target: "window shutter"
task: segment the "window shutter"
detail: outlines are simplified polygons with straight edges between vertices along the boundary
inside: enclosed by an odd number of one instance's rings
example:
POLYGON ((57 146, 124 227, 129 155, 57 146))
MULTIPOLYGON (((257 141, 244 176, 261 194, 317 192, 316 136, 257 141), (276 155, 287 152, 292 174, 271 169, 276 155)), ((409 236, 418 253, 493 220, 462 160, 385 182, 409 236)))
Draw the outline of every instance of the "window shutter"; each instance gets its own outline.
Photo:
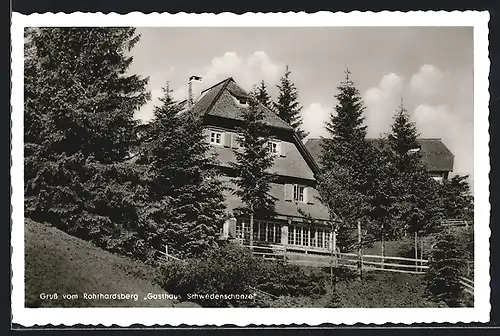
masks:
POLYGON ((304 189, 305 199, 308 205, 309 204, 314 204, 314 198, 315 192, 314 194, 314 189, 309 187, 307 187, 304 189))
POLYGON ((231 147, 231 134, 230 132, 226 132, 224 133, 223 134, 223 145, 226 147, 231 147))
POLYGON ((284 187, 284 197, 285 201, 292 201, 293 199, 293 185, 291 184, 285 184, 284 187))
POLYGON ((285 143, 283 142, 279 142, 278 145, 279 155, 282 157, 286 157, 285 143))
POLYGON ((239 135, 235 133, 232 133, 231 138, 231 146, 232 148, 236 148, 236 149, 240 147, 239 142, 239 135))

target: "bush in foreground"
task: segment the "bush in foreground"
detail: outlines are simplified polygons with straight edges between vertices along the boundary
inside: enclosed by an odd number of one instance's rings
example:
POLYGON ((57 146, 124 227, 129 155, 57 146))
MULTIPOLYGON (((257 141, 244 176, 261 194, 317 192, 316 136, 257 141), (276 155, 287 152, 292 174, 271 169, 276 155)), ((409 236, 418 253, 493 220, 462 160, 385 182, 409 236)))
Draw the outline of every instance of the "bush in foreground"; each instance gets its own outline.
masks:
POLYGON ((299 297, 318 297, 325 294, 325 277, 321 273, 313 272, 306 272, 301 267, 278 262, 272 262, 253 256, 247 248, 238 245, 230 243, 223 246, 212 249, 202 257, 170 262, 161 267, 159 283, 166 291, 172 294, 180 295, 183 300, 191 300, 203 306, 218 307, 233 306, 237 307, 246 306, 271 306, 268 298, 264 299, 257 293, 257 298, 247 298, 227 297, 217 298, 211 297, 207 298, 193 297, 193 294, 207 294, 242 295, 255 294, 255 288, 268 293, 274 296, 293 297, 292 301, 297 301, 299 297))
POLYGON ((457 237, 449 232, 444 232, 439 235, 433 248, 428 270, 425 277, 427 289, 434 301, 440 301, 445 303, 450 307, 455 307, 462 306, 463 302, 463 290, 459 278, 462 274, 464 265, 464 251, 462 251, 461 244, 457 237))

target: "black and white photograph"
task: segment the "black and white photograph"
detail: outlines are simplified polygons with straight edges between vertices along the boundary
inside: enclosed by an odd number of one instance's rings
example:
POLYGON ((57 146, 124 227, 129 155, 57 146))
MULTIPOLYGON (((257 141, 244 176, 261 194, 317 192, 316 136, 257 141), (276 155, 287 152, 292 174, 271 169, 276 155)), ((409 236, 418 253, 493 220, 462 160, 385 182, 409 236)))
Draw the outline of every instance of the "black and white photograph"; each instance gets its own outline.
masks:
POLYGON ((98 17, 93 22, 91 14, 59 14, 31 21, 29 16, 18 16, 13 51, 13 143, 13 308, 20 323, 117 323, 160 323, 285 323, 352 323, 484 321, 489 317, 489 195, 487 14, 469 12, 470 16, 443 12, 442 24, 412 24, 418 17, 409 15, 407 25, 388 13, 362 18, 362 13, 339 17, 339 25, 326 24, 327 16, 281 14, 283 26, 262 13, 259 19, 243 15, 241 24, 224 16, 198 21, 187 14, 172 22, 149 15, 98 17))

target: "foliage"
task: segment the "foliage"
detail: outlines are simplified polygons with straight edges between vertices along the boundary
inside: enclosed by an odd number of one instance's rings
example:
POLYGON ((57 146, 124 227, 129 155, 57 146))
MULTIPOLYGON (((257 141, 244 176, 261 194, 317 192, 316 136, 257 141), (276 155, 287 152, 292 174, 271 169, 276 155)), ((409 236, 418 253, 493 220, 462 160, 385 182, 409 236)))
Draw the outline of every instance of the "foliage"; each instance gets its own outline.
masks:
POLYGON ((469 175, 459 176, 461 175, 455 175, 449 181, 444 181, 440 193, 441 200, 444 214, 444 218, 451 219, 459 219, 469 221, 473 221, 474 206, 473 201, 473 197, 470 190, 470 186, 468 182, 469 175))
MULTIPOLYGON (((185 300, 190 300, 189 294, 250 294, 254 292, 249 288, 256 285, 255 281, 257 274, 257 261, 252 255, 249 250, 236 244, 229 243, 221 247, 215 247, 204 254, 203 257, 186 259, 183 261, 172 261, 167 263, 161 267, 161 274, 159 280, 160 285, 169 293, 179 295, 185 300)), ((194 298, 194 301, 203 306, 207 306, 224 307, 229 305, 238 306, 249 304, 243 300, 233 299, 206 299, 194 298)))
POLYGON ((269 151, 268 144, 270 134, 264 123, 264 115, 263 111, 257 108, 258 104, 254 96, 249 96, 249 108, 243 110, 243 126, 239 130, 241 138, 240 143, 241 149, 237 149, 233 150, 236 158, 235 162, 231 163, 237 175, 235 182, 237 187, 234 193, 240 197, 246 208, 242 209, 247 213, 252 214, 258 213, 265 214, 274 213, 274 206, 275 200, 269 193, 272 183, 276 178, 267 171, 272 167, 274 160, 274 155, 269 151))
POLYGON ((375 196, 373 200, 374 210, 372 214, 379 226, 383 240, 400 238, 406 233, 428 234, 436 231, 438 222, 440 217, 439 196, 437 192, 439 187, 427 172, 422 162, 419 150, 420 146, 417 141, 418 135, 415 123, 410 121, 410 115, 401 103, 396 112, 390 133, 384 138, 380 139, 379 152, 376 177, 373 190, 375 196))
POLYGON ((460 243, 456 236, 448 232, 443 232, 437 238, 432 250, 431 258, 429 262, 429 268, 425 276, 427 289, 429 293, 435 301, 441 301, 445 303, 450 307, 462 306, 463 294, 463 290, 459 278, 462 274, 464 264, 464 253, 461 249, 460 243))
MULTIPOLYGON (((202 256, 197 258, 192 258, 168 263, 161 267, 160 285, 169 293, 181 295, 184 299, 188 299, 188 293, 251 294, 255 293, 254 287, 275 296, 308 297, 315 297, 325 294, 325 274, 315 272, 307 273, 299 266, 269 261, 253 256, 247 248, 233 243, 229 243, 212 249, 202 256)), ((253 306, 253 301, 233 299, 226 300, 222 299, 194 300, 203 306, 253 306)))
POLYGON ((373 187, 374 171, 376 154, 373 148, 366 140, 366 128, 363 124, 364 120, 364 108, 359 92, 350 78, 350 73, 347 69, 345 79, 338 88, 339 91, 336 96, 338 103, 335 107, 335 113, 331 114, 330 119, 327 123, 326 128, 330 135, 330 139, 323 139, 321 144, 322 150, 321 164, 323 172, 318 181, 318 189, 322 203, 328 207, 331 220, 340 220, 338 229, 338 244, 341 249, 350 250, 354 243, 353 231, 359 221, 366 222, 372 208, 370 191, 373 187))
POLYGON ((406 172, 410 171, 419 164, 421 157, 420 152, 415 150, 421 148, 417 140, 419 135, 415 123, 411 122, 409 113, 404 107, 402 101, 400 106, 399 106, 393 119, 393 123, 391 127, 391 131, 387 137, 387 144, 394 154, 391 158, 393 163, 399 172, 406 172))
POLYGON ((405 307, 412 308, 418 307, 425 308, 436 308, 441 306, 439 303, 428 300, 426 296, 425 288, 425 284, 422 278, 418 276, 392 273, 377 273, 373 272, 366 275, 362 281, 355 281, 340 284, 337 291, 340 296, 342 307, 347 308, 401 308, 405 307))
POLYGON ((270 109, 272 109, 273 108, 271 98, 267 91, 267 87, 264 81, 265 80, 262 80, 259 85, 256 89, 254 94, 257 101, 266 107, 270 109))
POLYGON ((140 37, 133 28, 39 28, 26 30, 25 90, 25 215, 37 220, 49 222, 65 231, 93 242, 97 245, 111 251, 145 257, 149 253, 139 232, 133 232, 138 224, 136 209, 142 205, 143 184, 140 167, 131 167, 124 163, 135 140, 133 113, 148 100, 150 95, 146 90, 148 79, 127 72, 133 58, 128 54, 140 37))
POLYGON ((300 104, 298 100, 298 92, 294 84, 290 78, 291 71, 290 73, 288 66, 286 66, 284 77, 281 77, 279 86, 277 84, 278 92, 277 100, 273 105, 275 111, 279 117, 291 126, 293 127, 300 139, 304 139, 309 134, 302 129, 303 120, 300 114, 303 107, 300 104))
POLYGON ((164 90, 164 95, 160 100, 162 104, 154 108, 154 119, 151 124, 149 132, 150 143, 145 143, 144 157, 150 161, 149 171, 148 192, 149 202, 145 208, 141 210, 141 219, 150 232, 151 244, 162 251, 166 244, 172 253, 181 257, 199 255, 214 244, 225 219, 224 208, 223 186, 217 177, 217 173, 212 167, 215 163, 208 154, 209 146, 204 136, 202 120, 196 118, 191 114, 180 114, 180 105, 171 98, 171 91, 167 84, 164 90))
POLYGON ((262 261, 259 265, 259 271, 257 277, 257 288, 261 290, 276 296, 281 296, 288 295, 293 297, 323 295, 325 292, 325 274, 321 272, 314 272, 306 273, 300 266, 282 262, 270 262, 262 261))

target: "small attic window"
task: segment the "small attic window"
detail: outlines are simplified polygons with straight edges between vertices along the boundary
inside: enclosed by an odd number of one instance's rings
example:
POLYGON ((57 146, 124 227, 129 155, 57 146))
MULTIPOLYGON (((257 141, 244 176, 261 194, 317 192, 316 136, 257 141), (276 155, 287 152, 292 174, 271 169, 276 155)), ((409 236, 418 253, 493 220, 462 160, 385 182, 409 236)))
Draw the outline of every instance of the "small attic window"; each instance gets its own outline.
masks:
POLYGON ((233 98, 238 106, 247 107, 248 107, 248 99, 244 97, 239 97, 233 96, 233 98))

